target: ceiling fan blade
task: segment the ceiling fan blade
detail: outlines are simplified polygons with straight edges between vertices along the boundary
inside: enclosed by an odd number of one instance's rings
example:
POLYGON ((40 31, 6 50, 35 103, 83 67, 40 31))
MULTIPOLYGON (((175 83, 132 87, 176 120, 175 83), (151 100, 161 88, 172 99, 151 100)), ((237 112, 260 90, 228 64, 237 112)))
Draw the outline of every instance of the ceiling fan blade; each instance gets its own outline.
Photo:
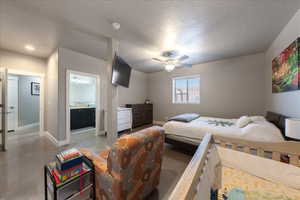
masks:
POLYGON ((160 62, 166 62, 162 60, 157 58, 151 58, 154 60, 160 62))
POLYGON ((182 56, 177 59, 178 61, 182 61, 188 59, 190 57, 186 55, 184 55, 182 56))
POLYGON ((181 64, 176 66, 177 67, 183 67, 188 68, 192 68, 192 64, 181 64))

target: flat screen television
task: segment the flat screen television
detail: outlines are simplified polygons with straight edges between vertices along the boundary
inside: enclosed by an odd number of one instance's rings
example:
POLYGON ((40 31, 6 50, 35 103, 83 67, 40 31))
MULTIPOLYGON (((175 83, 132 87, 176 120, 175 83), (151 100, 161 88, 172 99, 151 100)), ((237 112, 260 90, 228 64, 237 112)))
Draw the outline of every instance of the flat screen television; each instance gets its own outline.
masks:
POLYGON ((113 62, 113 64, 112 69, 113 67, 112 76, 112 84, 117 85, 119 85, 128 88, 129 86, 131 71, 131 67, 120 57, 119 56, 115 55, 113 62))

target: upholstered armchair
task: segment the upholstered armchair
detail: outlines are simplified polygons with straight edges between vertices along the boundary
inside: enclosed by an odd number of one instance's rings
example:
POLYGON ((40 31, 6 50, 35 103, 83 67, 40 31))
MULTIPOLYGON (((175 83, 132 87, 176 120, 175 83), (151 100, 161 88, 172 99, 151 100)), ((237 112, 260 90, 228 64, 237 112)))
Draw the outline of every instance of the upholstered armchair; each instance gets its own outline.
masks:
POLYGON ((95 154, 85 149, 81 149, 81 152, 85 154, 88 158, 92 160, 95 166, 96 174, 95 180, 96 182, 96 200, 142 200, 152 192, 159 183, 161 169, 163 148, 164 144, 164 132, 162 128, 154 126, 134 133, 132 134, 123 136, 118 139, 110 150, 97 154, 95 154))

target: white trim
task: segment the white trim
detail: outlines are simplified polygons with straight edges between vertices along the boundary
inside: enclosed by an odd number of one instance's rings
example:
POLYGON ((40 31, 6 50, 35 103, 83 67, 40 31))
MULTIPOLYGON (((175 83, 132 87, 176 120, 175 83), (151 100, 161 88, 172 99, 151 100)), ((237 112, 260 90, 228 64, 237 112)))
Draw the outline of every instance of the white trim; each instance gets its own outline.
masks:
POLYGON ((7 103, 9 108, 10 101, 9 103, 9 94, 16 92, 17 97, 16 99, 16 103, 14 111, 15 112, 14 115, 15 115, 14 120, 13 122, 9 121, 9 116, 7 116, 8 120, 8 127, 10 123, 13 123, 13 128, 8 130, 14 130, 18 129, 19 115, 19 105, 20 101, 19 86, 19 77, 15 75, 9 74, 8 73, 7 80, 7 87, 8 93, 7 91, 8 98, 7 96, 8 100, 7 103), (9 81, 15 81, 17 85, 15 86, 17 87, 16 90, 18 91, 11 91, 10 92, 9 87, 12 82, 9 81))
POLYGON ((19 75, 33 76, 37 76, 40 77, 40 112, 39 116, 40 132, 40 136, 42 136, 44 131, 44 123, 45 107, 44 102, 45 104, 45 74, 41 73, 30 72, 26 71, 12 69, 8 69, 8 74, 19 75))
POLYGON ((159 125, 163 126, 166 122, 164 121, 153 121, 154 126, 155 125, 159 125))
POLYGON ((66 77, 66 138, 67 144, 70 144, 71 139, 70 120, 70 109, 69 98, 70 84, 69 86, 70 80, 70 75, 71 73, 85 76, 90 76, 96 78, 96 116, 95 120, 96 128, 95 126, 96 132, 95 130, 95 135, 99 135, 100 121, 100 80, 100 76, 96 74, 81 72, 79 71, 67 70, 66 77))
POLYGON ((54 136, 49 132, 48 131, 44 131, 43 134, 45 136, 52 142, 56 145, 58 146, 58 142, 54 136))
POLYGON ((101 130, 98 132, 98 136, 103 135, 107 134, 106 133, 106 131, 105 130, 101 130))
POLYGON ((89 127, 91 128, 84 128, 77 130, 71 131, 71 134, 77 135, 75 134, 81 134, 87 132, 95 131, 97 129, 93 127, 89 127))
POLYGON ((172 76, 172 79, 177 79, 175 80, 184 79, 189 79, 196 78, 200 78, 200 74, 195 74, 193 75, 181 75, 183 76, 180 75, 172 76))
POLYGON ((57 146, 63 146, 69 144, 67 140, 59 141, 49 132, 48 131, 44 131, 43 133, 42 131, 42 135, 47 137, 51 142, 57 146))
POLYGON ((34 126, 39 126, 39 122, 35 123, 29 124, 28 125, 20 126, 16 128, 17 131, 26 129, 36 127, 34 126))
POLYGON ((45 77, 45 74, 43 73, 38 73, 25 71, 13 69, 8 69, 8 74, 18 75, 22 75, 33 76, 45 77))

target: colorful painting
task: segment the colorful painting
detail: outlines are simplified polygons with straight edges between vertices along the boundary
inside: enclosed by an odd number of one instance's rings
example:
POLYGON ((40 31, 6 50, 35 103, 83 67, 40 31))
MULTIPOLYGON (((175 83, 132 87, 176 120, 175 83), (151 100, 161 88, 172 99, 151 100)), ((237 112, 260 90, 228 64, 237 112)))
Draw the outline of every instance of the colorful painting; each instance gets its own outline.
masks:
POLYGON ((273 93, 277 93, 289 91, 298 90, 300 89, 300 38, 299 38, 290 45, 278 56, 272 61, 272 91, 273 93))

